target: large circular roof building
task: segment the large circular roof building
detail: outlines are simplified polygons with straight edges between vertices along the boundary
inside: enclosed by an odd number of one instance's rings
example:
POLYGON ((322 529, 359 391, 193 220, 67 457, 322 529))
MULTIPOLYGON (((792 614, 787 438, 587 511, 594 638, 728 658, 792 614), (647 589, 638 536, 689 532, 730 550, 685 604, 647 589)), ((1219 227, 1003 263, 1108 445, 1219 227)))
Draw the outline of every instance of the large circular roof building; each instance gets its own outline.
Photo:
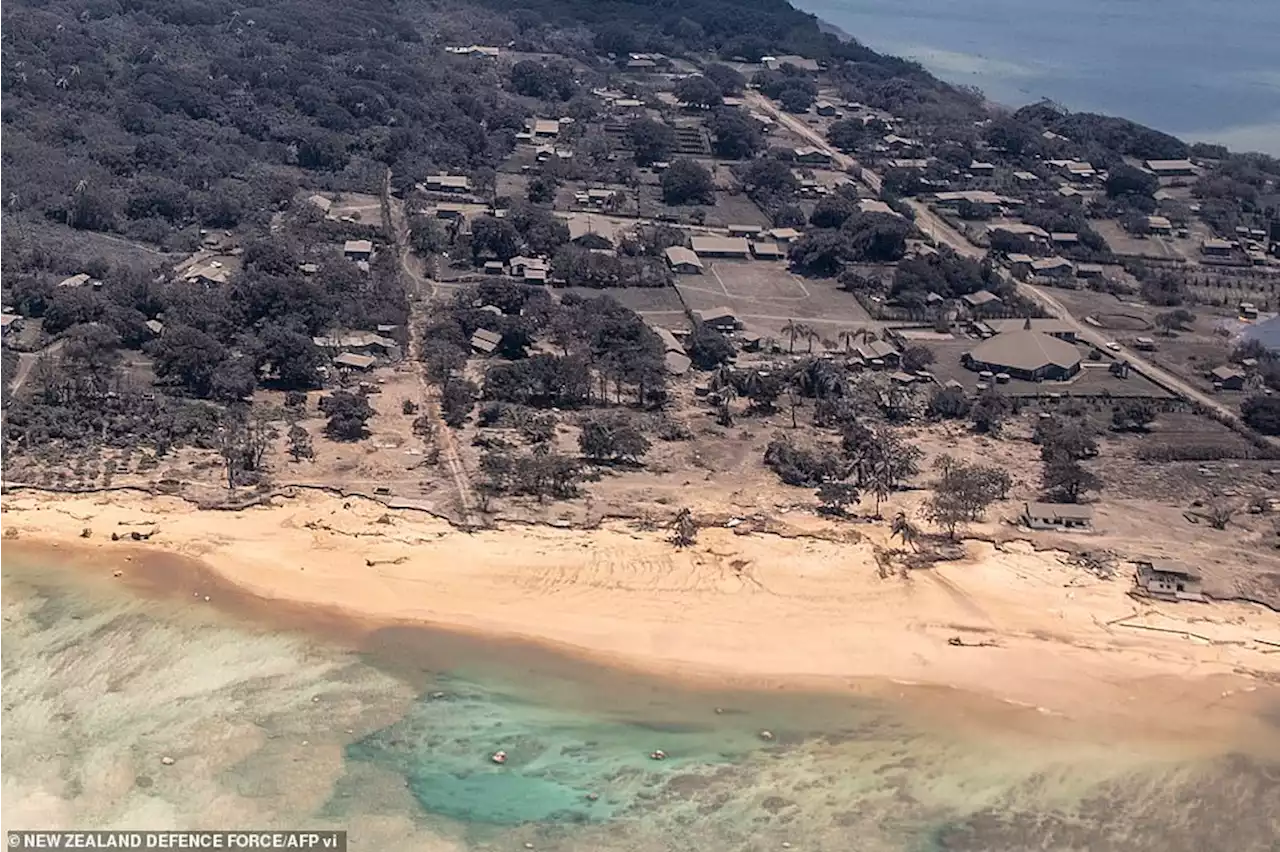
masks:
POLYGON ((1032 381, 1049 380, 1063 380, 1075 375, 1080 369, 1081 357, 1076 345, 1041 332, 1023 329, 1001 333, 983 342, 964 355, 963 363, 972 370, 988 370, 995 373, 1005 373, 1014 378, 1032 381))

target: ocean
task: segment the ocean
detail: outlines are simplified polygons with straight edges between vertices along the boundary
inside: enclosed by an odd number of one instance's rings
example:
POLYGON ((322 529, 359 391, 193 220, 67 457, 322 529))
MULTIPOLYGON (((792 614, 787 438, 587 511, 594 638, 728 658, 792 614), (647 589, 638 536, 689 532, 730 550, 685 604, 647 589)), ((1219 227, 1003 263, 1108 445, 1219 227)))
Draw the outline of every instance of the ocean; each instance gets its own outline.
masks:
POLYGON ((1098 730, 976 697, 909 687, 835 695, 695 689, 575 660, 538 648, 415 629, 349 630, 265 603, 229 600, 227 590, 171 588, 164 594, 140 593, 102 570, 88 572, 6 550, 3 577, 3 808, 6 828, 346 828, 354 850, 735 850, 898 852, 1072 850, 1143 852, 1274 852, 1280 833, 1280 716, 1239 742, 1161 741, 1098 730))
POLYGON ((1092 111, 1126 117, 1192 141, 1220 142, 1235 150, 1257 150, 1280 156, 1280 4, 1272 0, 1237 0, 1205 3, 1200 0, 1078 0, 1068 3, 1045 0, 801 0, 795 5, 829 22, 875 50, 918 60, 936 75, 953 83, 978 86, 995 102, 1016 107, 1047 97, 1074 111, 1092 111))

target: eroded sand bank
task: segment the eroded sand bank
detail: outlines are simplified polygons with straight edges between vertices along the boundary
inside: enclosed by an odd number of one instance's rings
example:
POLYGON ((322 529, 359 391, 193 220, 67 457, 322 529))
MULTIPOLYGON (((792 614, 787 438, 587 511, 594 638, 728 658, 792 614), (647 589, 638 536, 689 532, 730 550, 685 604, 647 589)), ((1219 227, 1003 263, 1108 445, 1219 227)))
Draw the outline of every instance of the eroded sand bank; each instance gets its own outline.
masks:
POLYGON ((878 577, 872 547, 887 544, 887 530, 859 524, 851 542, 705 529, 692 549, 675 550, 660 532, 637 531, 622 522, 591 531, 520 525, 468 534, 421 513, 390 510, 374 502, 309 493, 237 512, 200 510, 183 500, 129 492, 69 496, 17 491, 5 496, 2 515, 8 546, 55 546, 65 553, 88 555, 94 571, 130 570, 143 562, 142 553, 169 552, 198 560, 219 577, 251 594, 351 616, 363 624, 426 624, 490 636, 535 640, 614 664, 720 684, 840 688, 868 678, 953 687, 1075 718, 1105 717, 1182 731, 1213 728, 1244 704, 1275 699, 1280 619, 1266 609, 1245 604, 1166 604, 1137 602, 1127 595, 1129 577, 1102 580, 1028 545, 967 544, 969 559, 912 573, 909 579, 878 577), (154 530, 145 543, 111 541, 111 534, 154 530), (957 647, 947 643, 955 636, 991 647, 957 647))

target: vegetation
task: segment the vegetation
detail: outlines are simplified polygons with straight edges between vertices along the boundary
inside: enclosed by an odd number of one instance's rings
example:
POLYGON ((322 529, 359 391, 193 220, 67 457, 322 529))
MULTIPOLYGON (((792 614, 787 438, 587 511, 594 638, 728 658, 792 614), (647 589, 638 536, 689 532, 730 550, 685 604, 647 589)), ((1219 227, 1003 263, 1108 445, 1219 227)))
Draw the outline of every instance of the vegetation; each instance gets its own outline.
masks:
POLYGON ((957 530, 962 524, 981 520, 989 506, 1006 495, 1012 484, 1007 472, 997 467, 962 462, 944 455, 934 465, 940 474, 933 484, 933 492, 925 503, 925 513, 930 521, 946 530, 949 537, 954 538, 957 530))

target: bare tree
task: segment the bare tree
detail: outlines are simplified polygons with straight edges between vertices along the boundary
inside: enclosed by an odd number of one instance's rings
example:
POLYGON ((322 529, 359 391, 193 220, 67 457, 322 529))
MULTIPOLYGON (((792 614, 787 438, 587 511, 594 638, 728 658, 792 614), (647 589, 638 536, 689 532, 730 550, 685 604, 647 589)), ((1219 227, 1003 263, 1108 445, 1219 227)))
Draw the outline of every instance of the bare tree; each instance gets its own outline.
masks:
POLYGON ((681 548, 692 546, 696 542, 698 531, 698 526, 689 508, 682 508, 677 514, 671 525, 672 532, 670 540, 676 547, 681 548))
POLYGON ((918 528, 907 517, 904 512, 899 512, 895 517, 892 525, 890 538, 901 538, 904 544, 914 551, 918 549, 918 544, 921 534, 918 528))
POLYGON ((1237 510, 1231 505, 1219 499, 1211 502, 1208 506, 1205 515, 1212 528, 1218 530, 1225 530, 1229 525, 1237 510))

